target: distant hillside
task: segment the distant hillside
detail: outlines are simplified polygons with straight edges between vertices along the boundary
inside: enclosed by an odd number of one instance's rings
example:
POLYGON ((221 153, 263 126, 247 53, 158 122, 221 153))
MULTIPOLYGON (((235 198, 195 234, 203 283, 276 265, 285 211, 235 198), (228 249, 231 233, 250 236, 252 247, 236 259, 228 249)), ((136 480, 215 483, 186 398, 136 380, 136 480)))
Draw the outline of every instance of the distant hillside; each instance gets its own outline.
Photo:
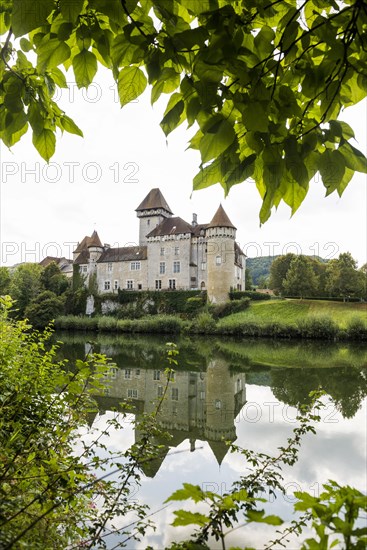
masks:
MULTIPOLYGON (((273 261, 281 255, 277 255, 275 256, 265 256, 253 258, 247 258, 246 262, 246 266, 250 271, 254 287, 257 286, 261 277, 266 277, 267 279, 270 275, 270 268, 273 261)), ((316 259, 317 259, 321 262, 325 262, 329 261, 315 256, 311 256, 316 259)))
POLYGON ((253 284, 255 286, 259 285, 259 280, 261 276, 268 278, 270 274, 270 269, 272 262, 279 256, 261 256, 263 257, 249 258, 246 259, 246 266, 249 270, 252 278, 253 284))

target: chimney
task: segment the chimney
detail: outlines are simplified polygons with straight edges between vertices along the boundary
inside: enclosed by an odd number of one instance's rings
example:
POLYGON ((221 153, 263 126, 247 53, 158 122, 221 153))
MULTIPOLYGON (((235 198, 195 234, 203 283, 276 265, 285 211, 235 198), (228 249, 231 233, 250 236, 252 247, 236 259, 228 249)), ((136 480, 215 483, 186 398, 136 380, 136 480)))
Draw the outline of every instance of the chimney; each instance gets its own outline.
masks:
POLYGON ((104 243, 104 247, 106 250, 110 248, 110 244, 106 243, 104 243))
POLYGON ((193 214, 192 226, 196 227, 198 224, 197 219, 197 215, 198 214, 194 213, 193 214))

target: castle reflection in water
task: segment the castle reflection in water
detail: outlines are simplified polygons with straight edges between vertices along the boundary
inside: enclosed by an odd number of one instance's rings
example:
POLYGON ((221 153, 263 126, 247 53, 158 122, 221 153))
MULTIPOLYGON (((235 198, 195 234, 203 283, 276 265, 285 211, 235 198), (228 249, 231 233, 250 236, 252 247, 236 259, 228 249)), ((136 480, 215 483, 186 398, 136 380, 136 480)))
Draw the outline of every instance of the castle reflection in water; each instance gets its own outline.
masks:
MULTIPOLYGON (((227 440, 232 442, 236 439, 235 420, 246 400, 246 374, 230 371, 228 362, 221 358, 208 360, 206 371, 175 370, 169 381, 167 391, 157 417, 159 426, 169 433, 171 438, 167 444, 163 445, 160 458, 149 462, 144 469, 146 475, 154 477, 170 448, 176 447, 186 440, 190 441, 190 450, 195 451, 196 441, 207 441, 220 466, 228 450, 227 440)), ((133 409, 136 419, 135 440, 139 439, 139 422, 145 414, 154 412, 167 384, 167 375, 164 370, 123 366, 113 366, 106 371, 104 392, 95 397, 99 411, 89 418, 90 426, 94 422, 97 414, 101 415, 110 410, 121 410, 124 401, 129 400, 133 405, 133 409)), ((108 350, 101 349, 102 353, 108 354, 108 350)))

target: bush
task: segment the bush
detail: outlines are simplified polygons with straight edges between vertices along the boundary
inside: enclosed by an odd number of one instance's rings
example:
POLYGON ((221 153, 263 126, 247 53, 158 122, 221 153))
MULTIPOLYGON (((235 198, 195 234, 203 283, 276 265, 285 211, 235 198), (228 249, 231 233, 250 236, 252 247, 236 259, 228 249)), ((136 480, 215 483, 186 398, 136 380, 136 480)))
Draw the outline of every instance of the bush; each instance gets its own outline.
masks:
POLYGON ((117 329, 117 319, 113 317, 105 316, 101 316, 103 317, 98 318, 98 330, 102 332, 103 331, 116 331, 117 329))
POLYGON ((58 317, 55 321, 55 328, 61 330, 81 330, 96 331, 98 327, 98 317, 79 316, 69 315, 58 317))
POLYGON ((194 315, 198 313, 203 309, 204 303, 202 297, 196 296, 192 297, 188 297, 186 301, 185 312, 190 315, 194 315))
POLYGON ((338 334, 339 330, 338 325, 334 322, 332 318, 328 316, 320 316, 322 315, 314 317, 310 316, 306 318, 297 320, 296 324, 299 334, 300 338, 309 338, 332 339, 336 338, 338 334))
POLYGON ((349 338, 357 340, 367 340, 367 324, 359 317, 353 317, 348 321, 347 328, 347 334, 349 338))
POLYGON ((216 332, 216 323, 212 315, 208 312, 201 312, 191 324, 188 331, 200 334, 210 334, 216 332))
POLYGON ((248 298, 255 301, 260 300, 270 300, 272 295, 268 294, 254 291, 230 291, 229 296, 230 300, 240 300, 244 298, 248 298))
POLYGON ((214 319, 219 319, 226 316, 243 311, 249 307, 250 303, 250 298, 241 298, 240 300, 236 300, 230 301, 220 304, 215 305, 214 303, 209 306, 209 311, 212 315, 214 319))

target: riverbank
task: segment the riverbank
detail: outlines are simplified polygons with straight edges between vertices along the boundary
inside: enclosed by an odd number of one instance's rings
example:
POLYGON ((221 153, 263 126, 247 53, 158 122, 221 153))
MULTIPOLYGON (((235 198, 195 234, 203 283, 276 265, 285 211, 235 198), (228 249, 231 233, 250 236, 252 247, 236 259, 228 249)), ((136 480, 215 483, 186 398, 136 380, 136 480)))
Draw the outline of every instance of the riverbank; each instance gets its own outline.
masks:
POLYGON ((247 310, 227 316, 216 321, 209 312, 204 311, 192 319, 186 319, 176 315, 154 315, 136 319, 120 319, 110 316, 83 317, 73 316, 66 316, 56 319, 55 326, 58 330, 75 330, 122 333, 203 334, 209 334, 279 338, 321 339, 328 340, 362 340, 367 341, 367 304, 304 300, 277 300, 272 301, 252 303, 247 310))

